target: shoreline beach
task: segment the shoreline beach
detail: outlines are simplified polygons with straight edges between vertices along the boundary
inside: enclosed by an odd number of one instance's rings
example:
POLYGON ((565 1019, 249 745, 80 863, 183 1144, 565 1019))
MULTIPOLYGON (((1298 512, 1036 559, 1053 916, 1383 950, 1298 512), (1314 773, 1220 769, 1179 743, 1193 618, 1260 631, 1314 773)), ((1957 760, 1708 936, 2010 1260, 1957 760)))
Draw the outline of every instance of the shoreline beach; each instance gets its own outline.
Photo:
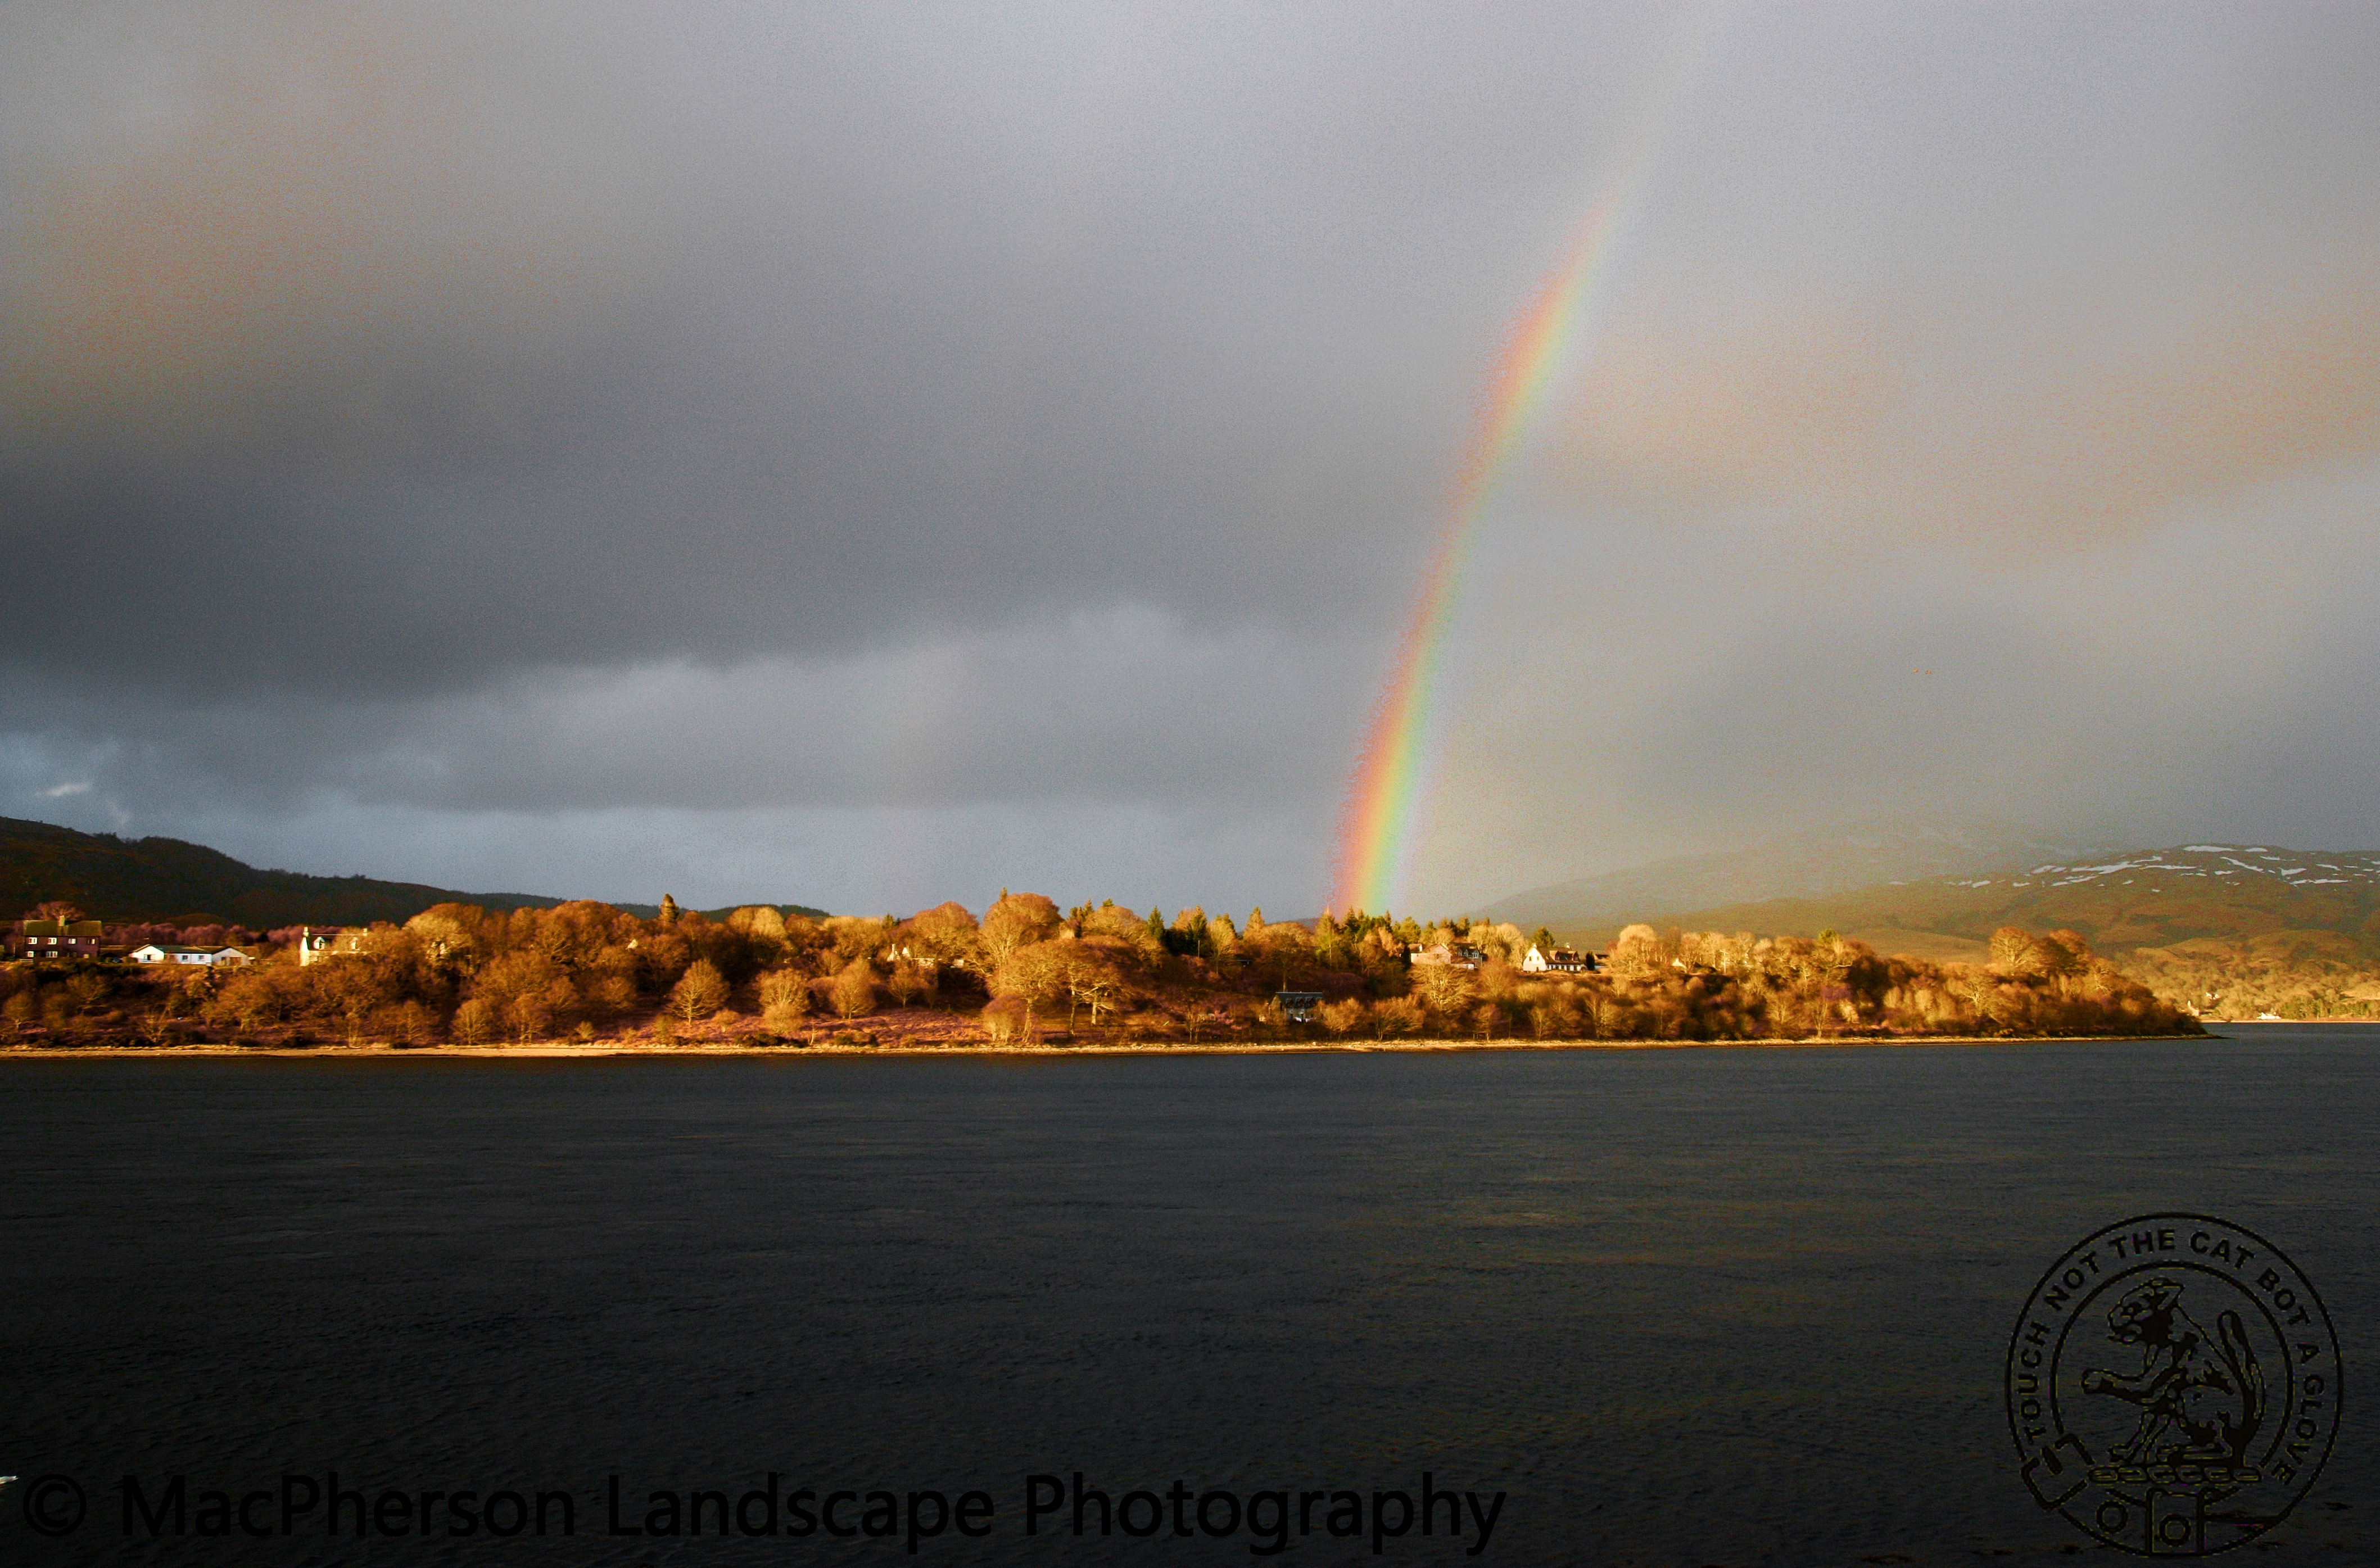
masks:
POLYGON ((1729 1039, 1567 1039, 1229 1042, 1191 1044, 1143 1042, 1050 1045, 973 1043, 880 1045, 829 1042, 758 1046, 731 1043, 668 1046, 602 1040, 473 1046, 251 1046, 227 1045, 42 1047, 0 1045, 0 1059, 285 1057, 369 1059, 500 1058, 541 1059, 630 1057, 666 1058, 861 1056, 1018 1056, 1047 1057, 1322 1053, 1326 1054, 1430 1053, 1500 1051, 1609 1051, 1942 1046, 2166 1041, 2212 1039, 2204 1035, 2081 1035, 2077 1036, 1925 1036, 1729 1039))

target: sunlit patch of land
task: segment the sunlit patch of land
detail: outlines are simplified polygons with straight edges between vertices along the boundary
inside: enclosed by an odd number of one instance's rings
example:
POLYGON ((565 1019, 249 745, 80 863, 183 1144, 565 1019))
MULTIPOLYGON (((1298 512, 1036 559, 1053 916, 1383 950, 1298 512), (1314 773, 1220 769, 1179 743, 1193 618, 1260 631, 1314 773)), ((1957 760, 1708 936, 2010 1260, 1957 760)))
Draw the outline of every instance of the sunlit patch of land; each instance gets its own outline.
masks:
POLYGON ((207 943, 169 942, 144 926, 140 947, 96 949, 104 927, 60 908, 24 933, 89 932, 94 948, 77 957, 34 954, 0 970, 0 1039, 23 1050, 886 1051, 1259 1049, 1816 1042, 2167 1036, 2199 1032, 2196 1021, 2119 970, 2075 931, 1996 930, 1976 963, 1938 964, 1826 931, 1813 938, 1626 928, 1600 954, 1562 948, 1548 931, 1459 919, 1430 924, 1360 913, 1294 922, 1086 905, 1063 911, 1047 896, 1005 893, 981 918, 952 903, 902 919, 811 916, 752 905, 715 920, 663 902, 654 918, 593 902, 500 910, 442 903, 405 922, 245 942, 248 933, 206 928, 207 943))
MULTIPOLYGON (((1829 927, 1876 948, 1949 966, 1988 964, 1993 931, 2007 926, 2070 930, 2165 1003, 2213 1018, 2380 1018, 2380 856, 2252 845, 2192 845, 2079 862, 2052 862, 1989 875, 1942 875, 1879 884, 1820 897, 1769 900, 1685 911, 1664 919, 1685 929, 1752 930, 1809 935, 1829 927)), ((1613 927, 1556 925, 1557 931, 1585 942, 1610 934, 1613 927)))

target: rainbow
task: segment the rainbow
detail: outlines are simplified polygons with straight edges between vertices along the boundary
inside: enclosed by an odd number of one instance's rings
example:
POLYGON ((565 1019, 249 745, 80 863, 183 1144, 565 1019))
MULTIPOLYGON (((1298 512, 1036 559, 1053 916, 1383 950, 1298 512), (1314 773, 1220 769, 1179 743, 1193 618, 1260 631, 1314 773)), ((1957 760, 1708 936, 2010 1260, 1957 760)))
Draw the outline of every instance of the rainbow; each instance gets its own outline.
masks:
POLYGON ((1526 451, 1550 392, 1591 346, 1589 327, 1599 323, 1620 234, 1641 211, 1656 150, 1675 120, 1693 62, 1707 48, 1713 12, 1685 30, 1648 114, 1640 115, 1588 214, 1510 326, 1495 358, 1440 519, 1439 537, 1402 638, 1390 680, 1371 716, 1342 805, 1331 908, 1383 911, 1403 899, 1417 823, 1428 792, 1434 701, 1469 554, 1500 490, 1526 451))

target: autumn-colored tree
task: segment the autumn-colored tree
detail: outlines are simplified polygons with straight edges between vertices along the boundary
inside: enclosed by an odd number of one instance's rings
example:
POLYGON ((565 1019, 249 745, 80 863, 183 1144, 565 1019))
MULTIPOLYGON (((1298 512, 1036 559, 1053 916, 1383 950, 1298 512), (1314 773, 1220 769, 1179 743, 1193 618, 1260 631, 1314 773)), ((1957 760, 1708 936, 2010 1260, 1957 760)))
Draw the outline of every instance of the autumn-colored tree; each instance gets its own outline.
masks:
POLYGON ((1069 1029, 1074 1026, 1075 1007, 1088 1007, 1095 1027, 1102 1012, 1114 1010, 1125 989, 1123 970, 1133 961, 1136 950, 1112 939, 1095 937, 1075 942, 1051 944, 1068 949, 1062 972, 1070 1006, 1069 1029))
POLYGON ((784 968, 769 972, 760 978, 758 990, 764 1022, 772 1028, 786 1029, 796 1026, 809 1014, 812 999, 808 979, 795 969, 784 968))
POLYGON ((2034 940, 2034 951, 2040 973, 2058 984, 2061 990, 2068 990, 2076 981, 2087 975, 2092 966, 2093 957, 2087 939, 2070 930, 2058 930, 2034 940))
POLYGON ((1573 993, 1566 991, 1555 993, 1533 1003, 1527 1012, 1534 1033, 1540 1039, 1574 1039, 1581 1031, 1585 1019, 1573 993))
POLYGON ((525 992, 513 997, 504 1009, 504 1017, 522 1044, 530 1043, 549 1031, 553 1011, 542 994, 525 992))
POLYGON ((772 941, 783 941, 787 933, 787 927, 781 911, 773 906, 742 906, 732 912, 726 922, 728 928, 740 933, 772 941))
POLYGON ((1423 1004, 1413 996, 1384 999, 1373 1010, 1375 1025, 1383 1036, 1407 1036, 1418 1033, 1426 1024, 1423 1004))
POLYGON ((1014 948, 992 974, 993 994, 1016 997, 1026 1009, 1027 1028, 1033 1013, 1066 994, 1077 955, 1073 950, 1079 944, 1070 941, 1048 941, 1014 948))
POLYGON ((1414 996, 1435 1020, 1458 1019, 1477 994, 1478 986, 1472 972, 1451 965, 1416 966, 1412 971, 1414 996))
POLYGON ((913 916, 901 938, 916 960, 935 966, 980 964, 984 957, 983 940, 976 918, 963 906, 952 901, 913 916))
POLYGON ((885 982, 886 988, 899 1006, 909 1007, 935 990, 935 978, 931 968, 905 957, 895 964, 885 982))
POLYGON ((1962 1002, 1980 1018, 1988 1021, 1994 1018, 1998 1010, 1998 985, 1989 970, 1972 966, 1958 966, 1949 970, 1947 977, 1947 989, 1962 1002))
POLYGON ((2044 966, 2041 946, 2031 934, 2011 924, 1996 930, 1989 940, 1988 959, 1991 968, 1998 974, 2012 976, 2028 976, 2042 973, 2044 966))
POLYGON ((1648 978, 1669 967, 1670 955, 1665 952, 1660 935, 1652 926, 1639 923, 1626 926, 1614 940, 1604 962, 1609 972, 1621 978, 1634 979, 1648 978))
POLYGON ((1151 924, 1134 916, 1130 910, 1111 906, 1087 913, 1080 922, 1080 933, 1085 939, 1103 941, 1118 959, 1137 968, 1150 968, 1161 962, 1165 953, 1163 926, 1151 924))
POLYGON ((1334 1037, 1342 1038, 1360 1029, 1366 1024, 1368 1010, 1360 999, 1350 998, 1325 1003, 1320 1009, 1320 1018, 1326 1029, 1334 1037))
POLYGON ((892 943, 894 924, 886 918, 857 917, 830 917, 820 924, 832 953, 825 961, 831 969, 838 971, 856 960, 874 960, 892 943))
POLYGON ((637 992, 632 955, 625 950, 613 949, 606 952, 617 952, 628 962, 618 968, 607 965, 590 973, 582 1002, 588 1010, 601 1017, 611 1018, 627 1011, 635 1003, 637 992))
POLYGON ((669 1011, 689 1026, 708 1017, 726 1004, 729 988, 719 969, 709 959, 696 959, 670 991, 669 1011))
POLYGON ((1378 978, 1385 978, 1399 972, 1405 966, 1406 944, 1390 927, 1384 923, 1371 928, 1355 946, 1354 958, 1359 969, 1366 975, 1378 978))
POLYGON ((982 940, 988 959, 995 967, 1004 965, 1017 950, 1050 940, 1063 921, 1052 900, 1039 893, 1004 894, 985 916, 981 930, 982 940))
MULTIPOLYGON (((563 972, 559 965, 534 945, 534 932, 524 932, 530 943, 507 950, 482 963, 471 979, 470 994, 488 1001, 500 1009, 508 1009, 514 1000, 524 995, 543 997, 563 972)), ((357 967, 352 961, 344 960, 336 964, 313 966, 311 970, 347 972, 357 967)))
POLYGON ((404 928, 420 942, 431 962, 456 968, 476 966, 482 950, 479 935, 480 911, 472 906, 443 903, 410 918, 404 928))
POLYGON ((829 999, 838 1015, 847 1019, 862 1015, 873 1010, 877 1003, 878 974, 867 957, 854 958, 835 975, 829 988, 829 999))
POLYGON ((1215 935, 1202 906, 1193 906, 1178 912, 1170 929, 1173 937, 1172 949, 1193 955, 1210 958, 1216 954, 1215 935))
POLYGON ((457 1007, 452 1026, 454 1037, 462 1045, 474 1047, 483 1044, 492 1035, 501 1012, 491 1001, 475 997, 467 1000, 457 1007))
POLYGON ((222 1015, 229 1016, 243 1032, 251 1032, 264 1023, 281 1017, 284 1005, 282 992, 268 974, 257 970, 237 974, 222 986, 213 1003, 222 1015))

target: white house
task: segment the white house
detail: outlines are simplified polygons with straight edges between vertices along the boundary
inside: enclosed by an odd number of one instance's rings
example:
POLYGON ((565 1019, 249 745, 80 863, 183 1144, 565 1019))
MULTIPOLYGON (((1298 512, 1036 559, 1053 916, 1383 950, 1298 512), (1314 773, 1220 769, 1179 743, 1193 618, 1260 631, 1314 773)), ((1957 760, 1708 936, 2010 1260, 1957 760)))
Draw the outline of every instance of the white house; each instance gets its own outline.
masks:
POLYGON ((175 964, 205 966, 238 966, 250 963, 250 954, 235 946, 210 947, 152 943, 134 949, 130 956, 133 962, 143 965, 175 964))
POLYGON ((1521 966, 1524 971, 1534 973, 1554 972, 1564 973, 1583 973, 1595 971, 1596 964, 1593 955, 1557 946, 1548 953, 1532 944, 1521 966))
POLYGON ((359 929, 333 927, 318 928, 301 927, 298 948, 299 965, 304 966, 324 958, 355 955, 362 952, 362 938, 369 933, 359 929))

